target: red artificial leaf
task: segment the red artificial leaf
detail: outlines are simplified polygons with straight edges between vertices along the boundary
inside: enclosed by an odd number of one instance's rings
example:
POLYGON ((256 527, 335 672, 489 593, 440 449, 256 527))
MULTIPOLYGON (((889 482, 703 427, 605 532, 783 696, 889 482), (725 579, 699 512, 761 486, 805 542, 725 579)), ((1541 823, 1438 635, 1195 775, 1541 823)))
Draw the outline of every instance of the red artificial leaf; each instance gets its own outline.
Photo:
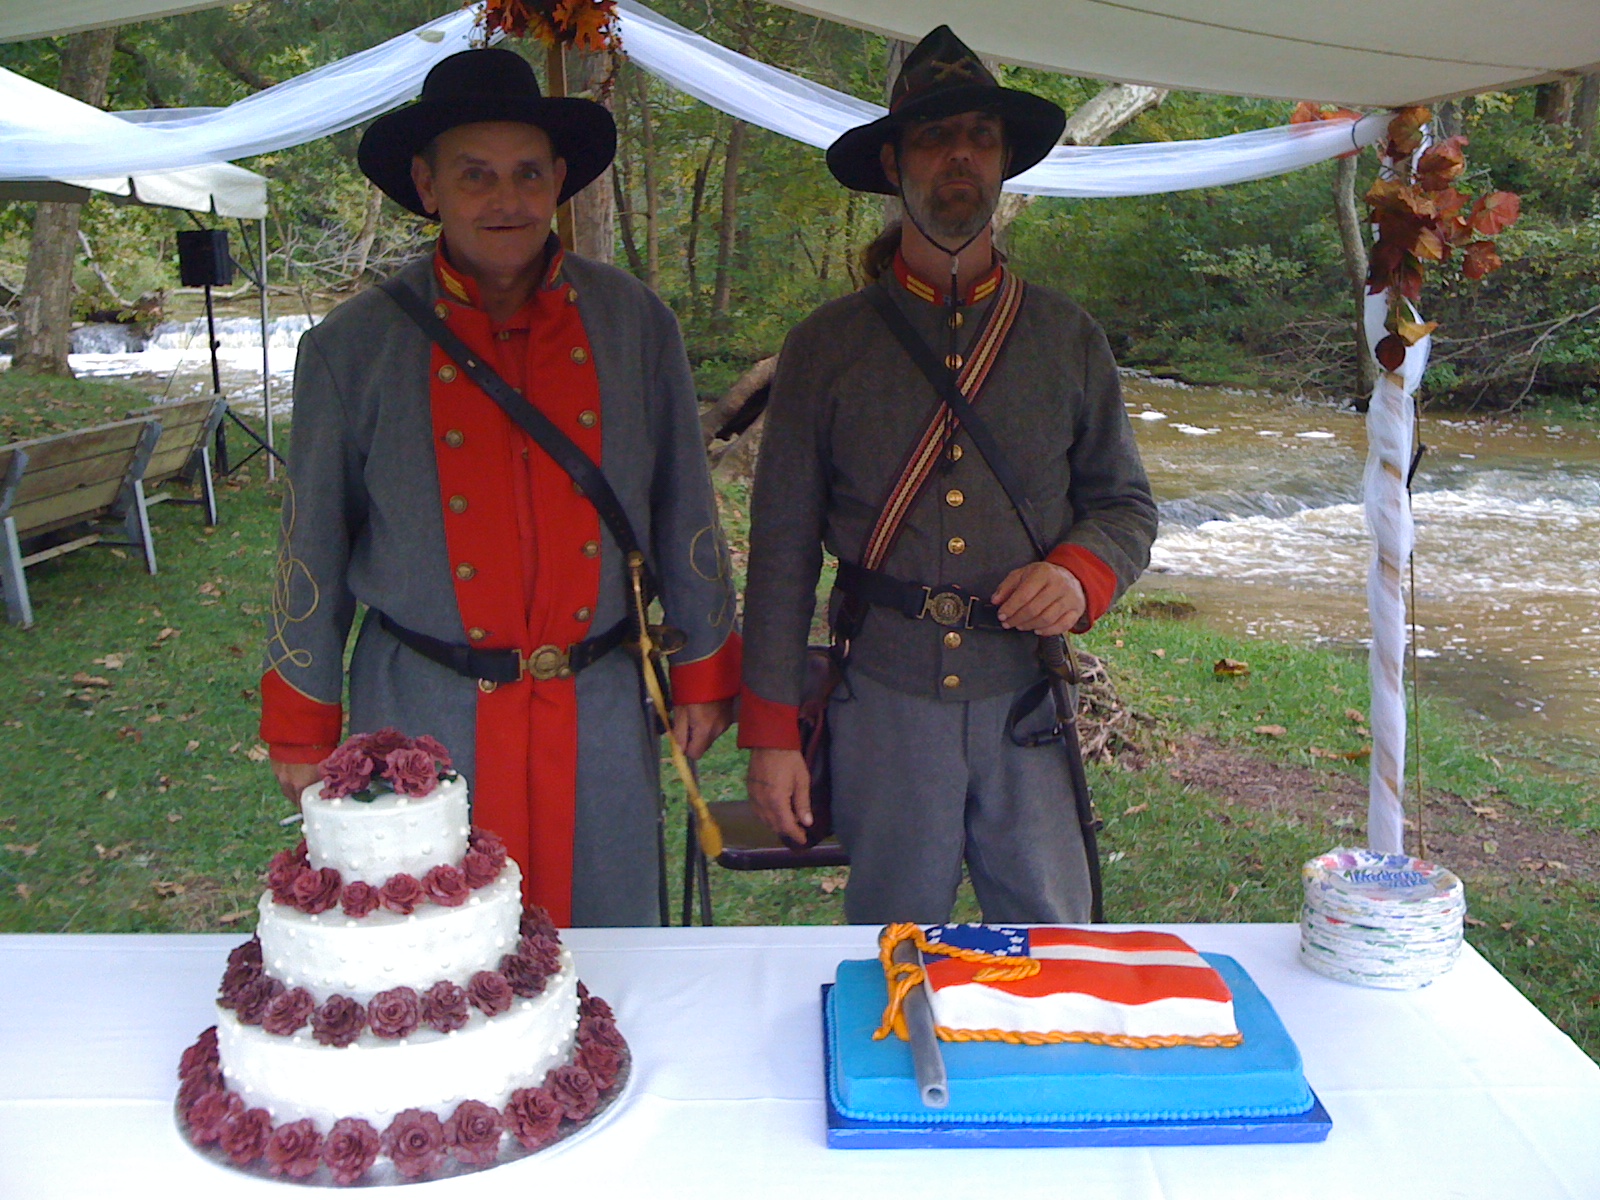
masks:
POLYGON ((1407 349, 1406 344, 1400 336, 1390 333, 1378 342, 1374 352, 1379 363, 1388 371, 1397 371, 1403 365, 1407 349))
POLYGON ((1433 191, 1431 195, 1438 215, 1443 218, 1453 217, 1467 206, 1469 197, 1451 187, 1447 187, 1433 191))
POLYGON ((1494 242, 1484 240, 1474 242, 1466 249, 1463 264, 1463 272, 1469 279, 1478 280, 1501 266, 1502 262, 1494 242))
POLYGON ((1369 262, 1368 291, 1374 295, 1387 289, 1393 281, 1396 272, 1404 259, 1404 250, 1398 245, 1392 242, 1381 240, 1374 246, 1369 262))
POLYGON ((1427 192, 1438 192, 1449 186, 1464 171, 1465 159, 1462 149, 1467 143, 1467 138, 1457 135, 1431 147, 1420 156, 1416 169, 1416 183, 1427 192))
POLYGON ((1315 102, 1303 100, 1297 103, 1290 118, 1290 125, 1318 122, 1324 119, 1322 106, 1315 102))
POLYGON ((1423 280, 1422 270, 1418 261, 1407 254, 1396 272, 1393 285, 1402 296, 1414 302, 1420 300, 1423 280))
POLYGON ((1387 157, 1397 160, 1408 157, 1422 145, 1424 128, 1431 117, 1431 110, 1422 106, 1413 106, 1396 111, 1388 127, 1388 142, 1385 152, 1387 157))
POLYGON ((1449 256, 1449 246, 1436 226, 1428 226, 1421 229, 1409 250, 1419 259, 1432 262, 1442 262, 1449 256))
POLYGON ((1479 198, 1474 205, 1470 221, 1475 232, 1488 237, 1495 236, 1515 222, 1520 214, 1520 197, 1514 193, 1499 191, 1479 198))

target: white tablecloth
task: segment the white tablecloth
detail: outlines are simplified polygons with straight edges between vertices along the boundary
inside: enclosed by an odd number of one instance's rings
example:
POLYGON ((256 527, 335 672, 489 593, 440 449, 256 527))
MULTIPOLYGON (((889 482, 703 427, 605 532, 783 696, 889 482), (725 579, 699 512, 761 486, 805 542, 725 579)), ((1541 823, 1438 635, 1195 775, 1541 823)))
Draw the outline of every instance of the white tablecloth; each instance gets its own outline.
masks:
MULTIPOLYGON (((590 987, 613 1002, 634 1054, 634 1081, 611 1120, 573 1143, 489 1172, 428 1184, 417 1196, 616 1197, 980 1197, 1280 1198, 1309 1196, 1462 1197, 1596 1200, 1600 1195, 1600 1069, 1470 948, 1452 974, 1419 993, 1389 993, 1333 983, 1299 966, 1292 925, 1172 927, 1200 949, 1235 955, 1271 998, 1304 1053, 1307 1076, 1333 1118, 1331 1137, 1317 1145, 976 1151, 831 1151, 825 1148, 818 991, 841 959, 872 957, 875 930, 843 927, 575 931, 565 936, 590 987)), ((212 1000, 233 936, 0 936, 0 1195, 2 1199, 288 1196, 285 1186, 237 1175, 194 1154, 174 1127, 175 1066, 182 1051, 214 1018, 212 1000)))

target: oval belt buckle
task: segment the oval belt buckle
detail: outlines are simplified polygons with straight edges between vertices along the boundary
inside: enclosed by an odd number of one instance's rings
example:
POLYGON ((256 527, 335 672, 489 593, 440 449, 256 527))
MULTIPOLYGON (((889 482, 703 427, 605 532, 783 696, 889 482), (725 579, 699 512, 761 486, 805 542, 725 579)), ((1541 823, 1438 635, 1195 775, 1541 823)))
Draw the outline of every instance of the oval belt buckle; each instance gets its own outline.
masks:
POLYGON ((929 588, 923 615, 930 617, 937 623, 949 627, 957 627, 965 625, 967 621, 968 601, 963 597, 954 591, 944 591, 934 592, 929 588))
POLYGON ((539 646, 526 660, 526 670, 535 680, 544 681, 557 678, 563 678, 570 674, 568 663, 568 650, 553 644, 539 646))

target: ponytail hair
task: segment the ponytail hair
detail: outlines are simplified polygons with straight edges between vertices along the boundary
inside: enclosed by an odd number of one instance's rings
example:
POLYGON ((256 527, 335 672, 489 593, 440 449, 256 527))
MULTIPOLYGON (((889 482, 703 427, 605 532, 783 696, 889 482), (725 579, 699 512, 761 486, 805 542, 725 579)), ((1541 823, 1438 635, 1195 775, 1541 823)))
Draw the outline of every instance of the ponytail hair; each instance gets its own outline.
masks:
POLYGON ((860 265, 866 280, 875 281, 889 269, 900 246, 903 225, 898 218, 889 223, 877 237, 860 252, 860 265))

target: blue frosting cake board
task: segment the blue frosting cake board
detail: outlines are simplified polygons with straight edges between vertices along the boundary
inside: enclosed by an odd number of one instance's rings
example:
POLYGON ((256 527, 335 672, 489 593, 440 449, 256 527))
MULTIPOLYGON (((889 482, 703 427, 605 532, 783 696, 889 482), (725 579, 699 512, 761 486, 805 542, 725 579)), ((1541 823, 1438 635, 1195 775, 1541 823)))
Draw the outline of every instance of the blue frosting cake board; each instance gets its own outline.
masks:
POLYGON ((1129 1118, 994 1115, 973 1097, 993 1082, 989 1071, 1043 1070, 1044 1079, 1072 1090, 1116 1063, 1124 1072, 1133 1060, 1135 1086, 1155 1087, 1162 1101, 1218 1070, 1213 1051, 1190 1048, 1136 1052, 1160 1058, 1127 1060, 1124 1053, 1090 1046, 1010 1047, 987 1042, 944 1046, 951 1079, 952 1106, 945 1110, 923 1109, 916 1100, 909 1051, 897 1038, 875 1043, 870 1038, 887 996, 877 963, 841 963, 839 983, 822 988, 828 1146, 847 1149, 1171 1145, 1319 1142, 1327 1138, 1332 1120, 1299 1075, 1299 1055, 1270 1005, 1237 963, 1225 956, 1206 955, 1233 989, 1239 1021, 1251 1051, 1240 1059, 1230 1059, 1225 1075, 1265 1073, 1269 1103, 1280 1112, 1247 1111, 1216 1116, 1157 1112, 1129 1118), (870 1097, 862 1113, 852 1110, 840 1085, 844 1070, 858 1091, 865 1075, 870 1097))

